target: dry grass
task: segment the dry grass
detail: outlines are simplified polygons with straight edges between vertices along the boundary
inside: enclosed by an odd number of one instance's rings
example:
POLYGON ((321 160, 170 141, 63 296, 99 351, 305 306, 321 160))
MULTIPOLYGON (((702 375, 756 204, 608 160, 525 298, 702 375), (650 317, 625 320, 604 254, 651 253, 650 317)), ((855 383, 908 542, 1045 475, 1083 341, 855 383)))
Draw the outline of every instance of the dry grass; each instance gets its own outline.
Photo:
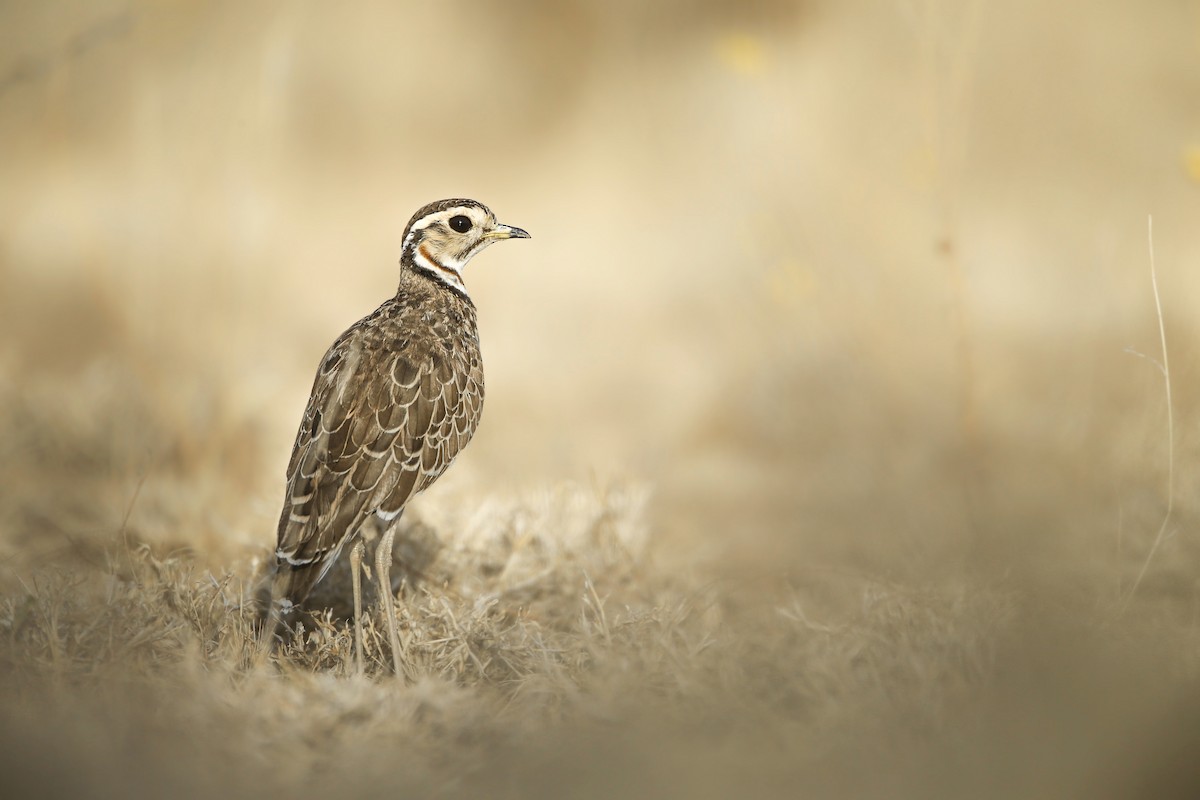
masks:
MULTIPOLYGON (((576 490, 545 506, 552 515, 583 510, 611 521, 591 528, 592 546, 566 558, 533 536, 509 558, 537 571, 537 586, 516 576, 488 580, 469 596, 438 586, 410 598, 403 608, 408 682, 391 679, 378 624, 367 627, 369 677, 352 676, 350 631, 324 617, 311 618, 301 644, 287 651, 279 667, 250 667, 254 648, 248 617, 239 607, 246 575, 213 576, 182 557, 157 558, 144 548, 93 573, 42 573, 6 598, 0 616, 8 706, 5 735, 29 750, 53 742, 90 795, 169 790, 191 795, 287 792, 313 797, 345 780, 355 793, 394 790, 410 795, 491 792, 521 797, 536 792, 538 761, 563 759, 592 739, 605 748, 670 736, 667 752, 684 746, 763 757, 758 748, 781 749, 814 766, 828 753, 848 750, 859 736, 885 735, 891 749, 913 746, 894 738, 893 722, 903 718, 908 734, 928 742, 994 677, 996 641, 1012 623, 1012 603, 1001 594, 959 588, 918 592, 876 583, 862 588, 862 608, 838 623, 815 623, 797 592, 785 607, 730 608, 718 586, 697 590, 637 569, 629 557, 605 558, 614 543, 603 528, 629 523, 604 498, 576 490), (846 728, 874 718, 878 731, 846 728), (611 739, 614 725, 630 735, 611 739)), ((44 787, 40 763, 13 758, 6 771, 17 787, 44 787)), ((599 754, 583 748, 578 768, 586 774, 599 754)), ((720 795, 725 789, 694 784, 694 793, 720 795)), ((580 780, 564 767, 563 780, 580 780)), ((541 791, 560 791, 551 780, 541 791)), ((637 768, 655 774, 653 762, 637 768)))

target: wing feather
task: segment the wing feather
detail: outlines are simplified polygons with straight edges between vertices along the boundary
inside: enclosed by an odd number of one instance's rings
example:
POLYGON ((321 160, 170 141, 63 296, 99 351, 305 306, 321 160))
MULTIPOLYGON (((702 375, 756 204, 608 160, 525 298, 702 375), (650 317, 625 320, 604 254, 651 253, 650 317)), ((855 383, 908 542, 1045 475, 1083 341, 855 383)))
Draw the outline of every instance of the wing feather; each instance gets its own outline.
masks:
POLYGON ((454 358, 449 347, 422 350, 408 337, 381 335, 378 312, 344 333, 327 352, 315 380, 288 467, 288 489, 278 528, 277 559, 297 569, 318 568, 316 579, 295 582, 305 593, 322 576, 344 544, 368 515, 378 512, 393 515, 443 473, 474 433, 482 403, 482 383, 477 352, 472 348, 454 358))

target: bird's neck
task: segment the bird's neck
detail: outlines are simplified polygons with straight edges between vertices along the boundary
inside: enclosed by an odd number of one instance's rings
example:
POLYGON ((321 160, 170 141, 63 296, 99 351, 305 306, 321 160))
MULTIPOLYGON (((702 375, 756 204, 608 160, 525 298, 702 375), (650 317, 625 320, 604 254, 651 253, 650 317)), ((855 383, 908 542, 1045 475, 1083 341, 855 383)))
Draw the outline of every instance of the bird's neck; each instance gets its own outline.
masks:
POLYGON ((413 272, 440 283, 461 296, 470 298, 462 278, 462 268, 465 264, 443 257, 436 257, 424 243, 415 243, 406 248, 400 263, 409 269, 401 272, 413 272))
POLYGON ((397 296, 409 299, 405 302, 412 302, 415 298, 426 297, 436 302, 440 306, 445 305, 466 309, 473 313, 474 304, 465 288, 452 284, 438 273, 406 260, 402 264, 397 292, 397 296))

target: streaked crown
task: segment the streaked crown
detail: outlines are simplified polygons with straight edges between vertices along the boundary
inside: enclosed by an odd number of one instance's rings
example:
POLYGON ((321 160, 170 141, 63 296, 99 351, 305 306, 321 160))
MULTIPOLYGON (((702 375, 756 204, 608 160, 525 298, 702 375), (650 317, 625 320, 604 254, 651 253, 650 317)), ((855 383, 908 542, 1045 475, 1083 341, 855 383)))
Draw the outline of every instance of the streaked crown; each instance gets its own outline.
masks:
POLYGON ((519 228, 498 223, 493 213, 483 204, 471 199, 447 199, 430 203, 419 210, 411 219, 405 229, 402 248, 401 264, 427 274, 441 281, 456 291, 465 295, 466 290, 462 280, 462 270, 472 257, 496 241, 512 238, 530 238, 527 232, 519 228))

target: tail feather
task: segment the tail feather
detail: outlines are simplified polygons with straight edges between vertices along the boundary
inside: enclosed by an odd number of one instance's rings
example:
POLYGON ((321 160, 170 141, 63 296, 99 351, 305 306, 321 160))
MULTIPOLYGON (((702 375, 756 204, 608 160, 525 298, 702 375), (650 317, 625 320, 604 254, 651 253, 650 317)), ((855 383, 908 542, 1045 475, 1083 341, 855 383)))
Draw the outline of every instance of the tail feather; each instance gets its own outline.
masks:
POLYGON ((298 566, 276 562, 264 575, 255 591, 256 621, 260 641, 266 649, 273 649, 283 626, 294 619, 295 613, 307 597, 313 587, 323 574, 322 563, 298 566))

